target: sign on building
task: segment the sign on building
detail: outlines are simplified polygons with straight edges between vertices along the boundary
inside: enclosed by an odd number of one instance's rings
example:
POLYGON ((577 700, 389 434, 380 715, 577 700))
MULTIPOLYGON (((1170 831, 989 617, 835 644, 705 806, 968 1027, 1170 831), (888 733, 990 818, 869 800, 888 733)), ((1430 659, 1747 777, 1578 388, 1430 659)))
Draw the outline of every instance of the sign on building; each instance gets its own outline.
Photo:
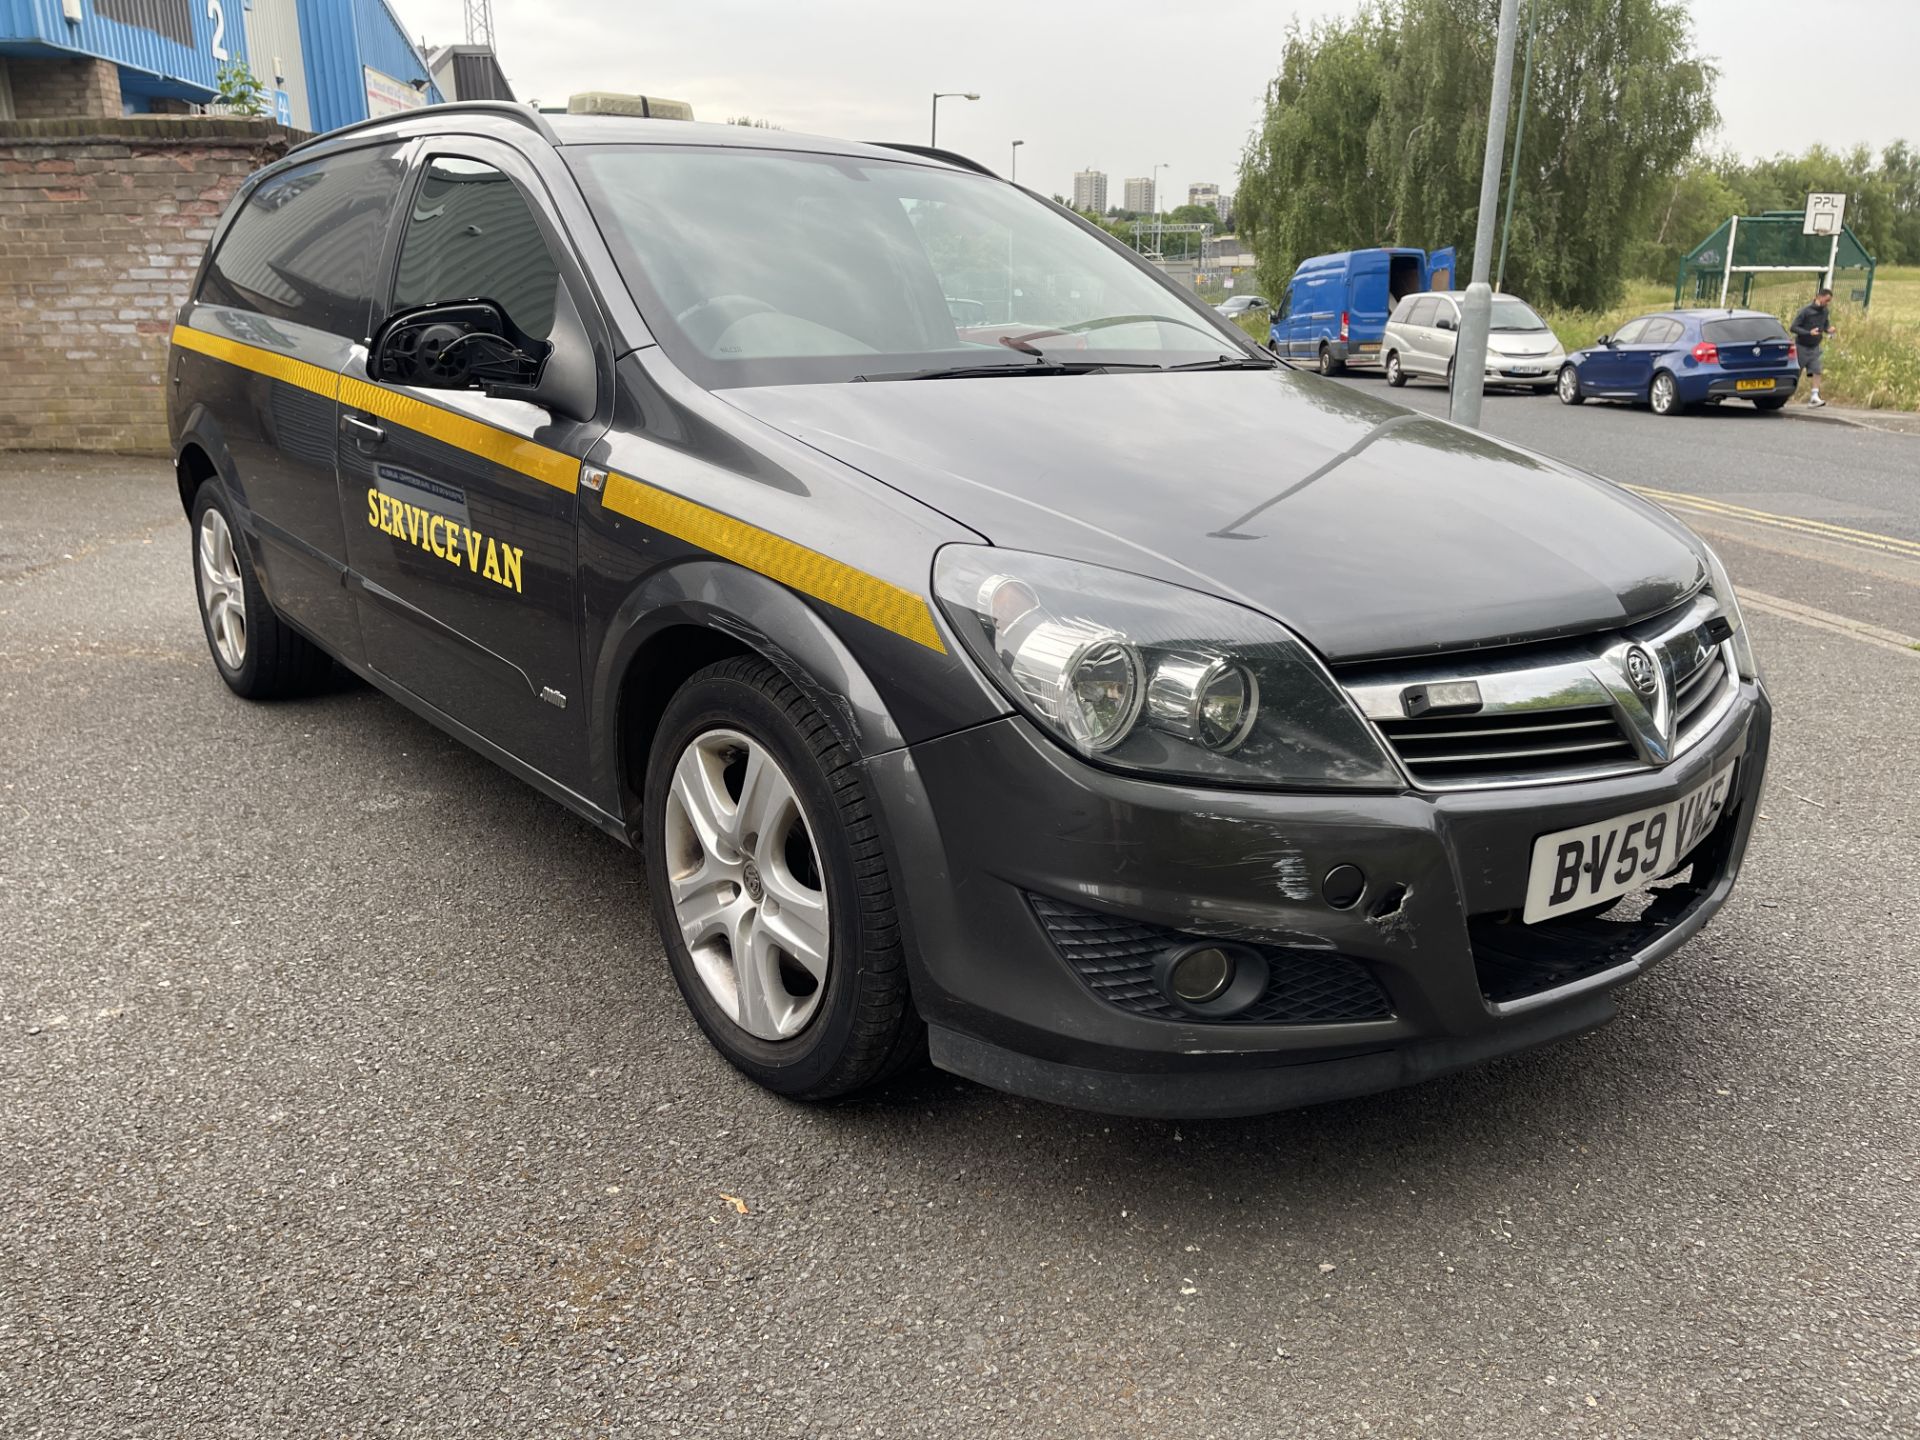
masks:
POLYGON ((395 114, 421 107, 425 102, 424 94, 406 82, 369 67, 363 67, 368 117, 395 114))
POLYGON ((1826 193, 1817 192, 1807 195, 1803 231, 1806 235, 1838 236, 1843 226, 1846 195, 1842 193, 1826 193))

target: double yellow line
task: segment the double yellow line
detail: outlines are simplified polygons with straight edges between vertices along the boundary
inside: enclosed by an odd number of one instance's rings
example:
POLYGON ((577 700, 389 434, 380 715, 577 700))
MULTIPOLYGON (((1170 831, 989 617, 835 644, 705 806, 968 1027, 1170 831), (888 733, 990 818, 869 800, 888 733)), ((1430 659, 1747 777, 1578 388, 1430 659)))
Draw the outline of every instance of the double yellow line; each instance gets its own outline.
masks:
POLYGON ((1707 516, 1793 532, 1806 536, 1859 547, 1914 560, 1920 560, 1920 542, 1796 516, 1786 516, 1686 493, 1667 491, 1644 486, 1629 485, 1623 487, 1666 508, 1684 510, 1707 516))

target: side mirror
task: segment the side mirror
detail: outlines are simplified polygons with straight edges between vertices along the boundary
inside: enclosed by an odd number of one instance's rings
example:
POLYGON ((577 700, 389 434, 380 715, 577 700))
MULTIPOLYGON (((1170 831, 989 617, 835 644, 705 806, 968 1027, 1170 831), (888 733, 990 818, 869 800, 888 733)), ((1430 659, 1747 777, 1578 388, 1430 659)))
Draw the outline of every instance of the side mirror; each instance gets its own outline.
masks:
POLYGON ((1454 331, 1458 328, 1455 320, 1449 316, 1441 316, 1437 322, 1437 328, 1446 331, 1454 331))
POLYGON ((367 366, 370 377, 393 384, 442 389, 490 389, 495 386, 535 387, 553 347, 522 332, 495 301, 476 299, 454 303, 424 306, 398 312, 381 324, 370 344, 367 366))
POLYGON ((1614 343, 1611 337, 1605 333, 1596 338, 1597 345, 1610 347, 1614 343))
POLYGON ((481 299, 419 307, 391 315, 372 336, 367 363, 369 375, 376 380, 425 388, 483 390, 488 396, 528 401, 570 420, 589 422, 597 410, 598 386, 594 347, 564 284, 557 289, 552 341, 536 339, 516 326, 497 302, 481 299))

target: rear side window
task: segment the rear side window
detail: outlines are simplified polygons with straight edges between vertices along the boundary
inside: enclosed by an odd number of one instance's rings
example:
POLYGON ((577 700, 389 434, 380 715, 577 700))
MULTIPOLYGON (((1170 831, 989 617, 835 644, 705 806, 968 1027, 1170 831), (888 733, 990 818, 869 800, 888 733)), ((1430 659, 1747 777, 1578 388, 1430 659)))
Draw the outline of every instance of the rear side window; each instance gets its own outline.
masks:
POLYGON ((236 307, 357 340, 367 334, 374 273, 387 221, 403 175, 396 146, 354 150, 280 172, 254 188, 226 232, 204 276, 197 299, 205 303, 236 307))
POLYGON ((1414 300, 1409 310, 1406 323, 1417 326, 1433 326, 1438 318, 1440 302, 1435 297, 1425 296, 1414 300))
POLYGON ((459 157, 441 156, 431 159, 410 213, 398 260, 393 309, 479 298, 497 301, 516 325, 538 339, 550 336, 560 272, 528 200, 507 175, 491 165, 459 157))
POLYGON ((1657 319, 1649 323, 1649 328, 1642 338, 1642 343, 1670 344, 1681 339, 1685 332, 1685 324, 1677 319, 1657 319))
POLYGON ((1771 316, 1742 316, 1704 322, 1701 328, 1703 340, 1717 344, 1754 343, 1785 340, 1789 338, 1784 328, 1776 318, 1771 316))

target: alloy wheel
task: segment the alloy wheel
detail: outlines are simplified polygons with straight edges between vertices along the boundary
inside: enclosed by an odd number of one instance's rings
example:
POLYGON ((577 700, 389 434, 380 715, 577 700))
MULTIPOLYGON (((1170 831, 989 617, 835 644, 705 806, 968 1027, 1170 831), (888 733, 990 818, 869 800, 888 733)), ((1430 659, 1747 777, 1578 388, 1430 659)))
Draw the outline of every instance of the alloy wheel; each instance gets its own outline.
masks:
POLYGON ((246 660, 247 631, 245 593, 230 527, 219 509, 210 507, 202 514, 198 543, 200 594, 209 632, 220 660, 230 671, 239 671, 246 660))
POLYGON ((696 971, 716 1005, 742 1029, 763 1041, 781 1041, 799 1034, 818 1011, 828 978, 831 933, 829 903, 813 834, 792 782, 766 746, 737 730, 715 728, 696 736, 677 758, 665 809, 664 840, 670 904, 696 971))
POLYGON ((1654 378, 1652 385, 1651 404, 1656 413, 1663 415, 1670 413, 1674 408, 1676 396, 1675 382, 1671 376, 1663 372, 1654 378))
POLYGON ((1578 378, 1571 366, 1561 368, 1557 384, 1559 398, 1564 402, 1571 403, 1578 395, 1578 378))

